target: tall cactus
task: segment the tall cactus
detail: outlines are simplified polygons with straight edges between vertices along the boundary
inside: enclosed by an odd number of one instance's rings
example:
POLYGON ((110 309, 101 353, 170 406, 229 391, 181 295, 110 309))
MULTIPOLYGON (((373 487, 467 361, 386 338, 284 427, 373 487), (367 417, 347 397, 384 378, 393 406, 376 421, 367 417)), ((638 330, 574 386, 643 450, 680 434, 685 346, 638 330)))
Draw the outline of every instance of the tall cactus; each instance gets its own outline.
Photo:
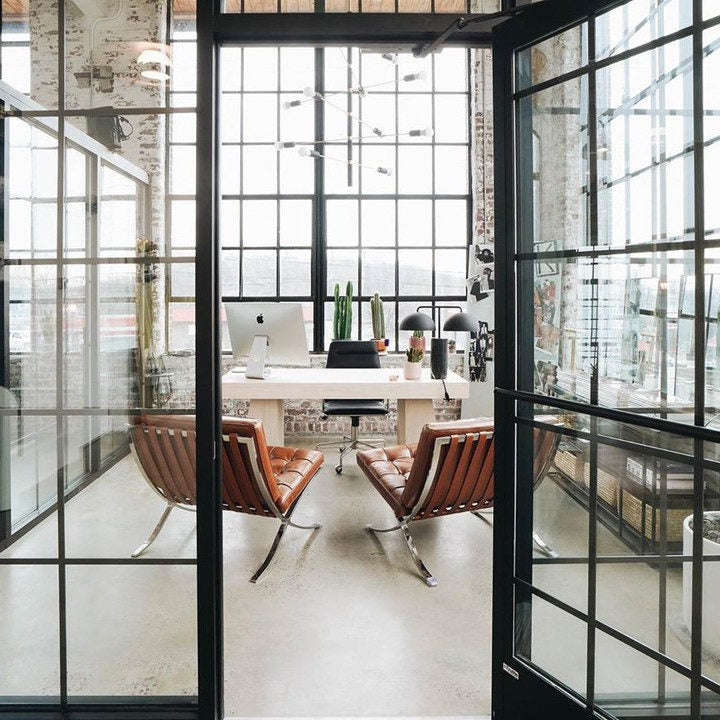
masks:
POLYGON ((337 282, 334 288, 334 304, 333 327, 333 335, 334 339, 347 339, 351 337, 352 323, 352 304, 353 286, 352 282, 348 282, 346 288, 346 294, 340 297, 340 288, 337 282))
POLYGON ((374 296, 370 301, 374 339, 379 340, 385 339, 385 320, 383 302, 378 293, 376 292, 374 296))
POLYGON ((340 339, 340 310, 339 293, 340 289, 338 283, 336 283, 334 289, 334 304, 333 327, 333 339, 340 339))

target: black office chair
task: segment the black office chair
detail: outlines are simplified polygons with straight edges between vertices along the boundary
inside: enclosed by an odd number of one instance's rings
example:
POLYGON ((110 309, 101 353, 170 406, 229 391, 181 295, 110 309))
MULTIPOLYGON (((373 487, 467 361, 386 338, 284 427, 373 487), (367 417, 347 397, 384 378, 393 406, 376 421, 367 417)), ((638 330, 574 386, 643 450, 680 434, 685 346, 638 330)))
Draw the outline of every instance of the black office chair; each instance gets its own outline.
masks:
MULTIPOLYGON (((386 401, 378 400, 349 399, 347 400, 325 400, 323 404, 324 419, 330 416, 347 416, 351 418, 351 429, 350 436, 343 436, 340 446, 335 441, 319 443, 316 447, 337 447, 339 451, 339 462, 335 469, 336 473, 342 474, 344 457, 360 446, 374 448, 385 443, 383 438, 372 438, 358 439, 359 417, 374 415, 388 415, 388 405, 386 401)), ((374 341, 333 340, 329 346, 326 368, 381 368, 377 348, 374 341)))

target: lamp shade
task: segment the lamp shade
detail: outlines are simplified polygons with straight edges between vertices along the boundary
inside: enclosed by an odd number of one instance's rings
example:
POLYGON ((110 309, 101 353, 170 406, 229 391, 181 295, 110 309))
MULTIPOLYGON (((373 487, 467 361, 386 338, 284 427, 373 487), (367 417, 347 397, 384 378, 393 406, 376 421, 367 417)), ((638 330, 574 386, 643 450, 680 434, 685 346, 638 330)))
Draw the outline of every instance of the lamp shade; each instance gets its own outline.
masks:
POLYGON ((415 312, 406 316, 400 321, 399 328, 400 330, 411 331, 435 331, 435 324, 432 318, 425 313, 415 312))
POLYGON ((478 322, 465 312, 458 312, 449 317, 443 325, 443 329, 447 331, 466 332, 478 332, 478 322))

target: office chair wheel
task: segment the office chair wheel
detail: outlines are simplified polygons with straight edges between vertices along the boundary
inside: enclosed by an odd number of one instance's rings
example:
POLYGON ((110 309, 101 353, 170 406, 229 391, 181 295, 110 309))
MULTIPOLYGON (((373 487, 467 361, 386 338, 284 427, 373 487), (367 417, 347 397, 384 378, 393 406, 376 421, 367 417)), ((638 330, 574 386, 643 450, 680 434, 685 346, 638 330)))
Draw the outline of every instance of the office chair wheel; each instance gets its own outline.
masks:
POLYGON ((339 465, 335 466, 335 471, 338 475, 342 474, 343 468, 343 466, 342 465, 339 465))

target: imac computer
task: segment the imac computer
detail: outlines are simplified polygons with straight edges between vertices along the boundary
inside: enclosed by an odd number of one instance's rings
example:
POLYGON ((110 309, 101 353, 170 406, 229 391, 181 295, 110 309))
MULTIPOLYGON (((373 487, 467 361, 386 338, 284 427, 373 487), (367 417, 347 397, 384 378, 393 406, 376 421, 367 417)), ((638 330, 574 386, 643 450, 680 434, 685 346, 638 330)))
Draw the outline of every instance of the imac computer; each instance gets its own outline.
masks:
POLYGON ((236 361, 240 362, 247 357, 245 373, 248 378, 262 379, 268 376, 270 371, 266 369, 266 362, 278 365, 309 366, 310 362, 301 304, 295 303, 249 303, 233 302, 224 304, 233 355, 236 361))

